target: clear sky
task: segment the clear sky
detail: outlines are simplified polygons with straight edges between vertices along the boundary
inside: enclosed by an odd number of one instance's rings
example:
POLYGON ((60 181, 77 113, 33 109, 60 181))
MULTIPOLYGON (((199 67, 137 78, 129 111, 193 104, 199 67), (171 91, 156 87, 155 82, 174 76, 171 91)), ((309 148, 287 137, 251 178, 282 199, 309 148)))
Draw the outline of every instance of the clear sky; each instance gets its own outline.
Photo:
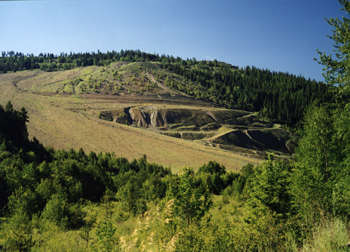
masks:
POLYGON ((316 49, 331 52, 332 42, 327 36, 331 30, 324 18, 343 16, 338 0, 60 0, 6 1, 0 0, 0 51, 17 51, 37 54, 41 52, 73 52, 100 51, 128 49, 139 49, 146 52, 179 56, 183 58, 215 59, 239 66, 253 65, 260 68, 267 68, 271 70, 287 72, 322 81, 321 66, 312 59, 317 56, 316 49))

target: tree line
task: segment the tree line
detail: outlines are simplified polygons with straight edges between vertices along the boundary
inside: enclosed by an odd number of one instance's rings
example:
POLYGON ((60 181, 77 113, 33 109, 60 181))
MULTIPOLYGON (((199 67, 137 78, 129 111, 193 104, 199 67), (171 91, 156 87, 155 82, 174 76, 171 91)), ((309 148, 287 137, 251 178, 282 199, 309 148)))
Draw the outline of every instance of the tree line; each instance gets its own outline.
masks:
POLYGON ((182 91, 197 98, 213 102, 227 108, 243 109, 253 111, 259 111, 261 115, 271 120, 292 125, 296 125, 304 115, 304 111, 310 104, 328 101, 332 98, 330 87, 323 83, 286 73, 278 72, 274 72, 253 67, 238 68, 228 64, 216 61, 204 61, 189 60, 163 63, 161 67, 185 77, 189 82, 184 83, 176 81, 168 80, 165 82, 171 87, 182 91))
POLYGON ((7 52, 2 52, 0 59, 0 72, 2 73, 19 71, 24 70, 40 69, 44 71, 53 71, 66 70, 78 67, 93 66, 91 65, 100 66, 104 66, 116 61, 136 62, 149 61, 159 61, 160 56, 139 51, 140 50, 121 50, 120 52, 112 51, 104 53, 100 52, 70 53, 62 53, 58 55, 50 53, 40 53, 39 55, 29 54, 25 54, 18 52, 11 51, 7 52))

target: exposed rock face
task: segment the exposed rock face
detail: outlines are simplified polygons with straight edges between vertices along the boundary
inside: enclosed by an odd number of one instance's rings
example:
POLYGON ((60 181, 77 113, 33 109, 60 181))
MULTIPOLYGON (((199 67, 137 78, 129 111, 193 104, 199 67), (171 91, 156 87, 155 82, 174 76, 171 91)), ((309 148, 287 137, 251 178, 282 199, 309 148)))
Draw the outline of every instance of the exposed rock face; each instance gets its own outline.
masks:
MULTIPOLYGON (((210 123, 215 123, 217 120, 213 114, 213 112, 209 112, 200 110, 178 109, 159 109, 155 107, 132 107, 134 108, 124 109, 124 111, 116 111, 112 112, 108 111, 104 111, 100 113, 100 118, 103 119, 113 120, 115 118, 116 122, 126 124, 131 124, 137 127, 146 128, 167 128, 169 124, 175 124, 180 123, 184 125, 194 125, 200 127, 206 125, 210 123), (108 118, 104 116, 108 114, 108 118)), ((226 120, 231 120, 232 116, 221 113, 221 124, 226 120)), ((219 114, 222 111, 218 111, 219 114)))
POLYGON ((135 106, 137 107, 126 108, 115 111, 102 111, 99 118, 125 124, 131 125, 141 128, 150 128, 157 129, 161 134, 188 140, 200 140, 204 143, 216 145, 222 148, 229 148, 233 146, 249 149, 258 150, 273 150, 286 153, 291 152, 293 148, 293 144, 287 142, 290 137, 289 133, 285 130, 274 126, 273 124, 260 121, 255 113, 238 110, 219 109, 215 110, 192 109, 180 108, 162 108, 154 106, 135 106))
POLYGON ((245 116, 249 114, 249 112, 241 111, 220 110, 216 111, 210 111, 190 109, 171 109, 159 108, 150 106, 148 107, 134 107, 129 110, 129 113, 132 120, 132 124, 138 127, 153 128, 167 128, 171 124, 194 125, 199 128, 208 124, 215 123, 223 124, 226 123, 230 124, 235 123, 244 125, 257 118, 249 118, 237 119, 240 117, 245 116))
POLYGON ((178 124, 182 126, 187 126, 192 125, 196 128, 204 130, 210 130, 219 128, 221 124, 228 124, 247 125, 256 119, 256 117, 249 114, 249 112, 236 110, 226 110, 208 111, 197 109, 187 109, 177 108, 173 109, 159 108, 151 106, 143 107, 138 107, 127 108, 117 111, 102 111, 99 118, 112 121, 115 119, 116 122, 126 124, 131 124, 137 127, 146 128, 167 128, 171 124, 178 124))
POLYGON ((150 120, 150 115, 147 113, 137 108, 130 108, 129 112, 132 122, 132 124, 138 127, 142 128, 146 128, 149 126, 150 120))
POLYGON ((288 152, 288 151, 285 145, 289 137, 289 135, 285 130, 281 129, 262 129, 260 130, 233 130, 213 139, 212 142, 218 144, 229 145, 233 145, 245 148, 260 150, 264 150, 268 149, 273 150, 278 150, 284 152, 288 152))
POLYGON ((150 122, 151 126, 155 128, 156 127, 166 127, 167 125, 167 123, 165 119, 164 112, 163 114, 157 110, 155 110, 150 113, 150 122))

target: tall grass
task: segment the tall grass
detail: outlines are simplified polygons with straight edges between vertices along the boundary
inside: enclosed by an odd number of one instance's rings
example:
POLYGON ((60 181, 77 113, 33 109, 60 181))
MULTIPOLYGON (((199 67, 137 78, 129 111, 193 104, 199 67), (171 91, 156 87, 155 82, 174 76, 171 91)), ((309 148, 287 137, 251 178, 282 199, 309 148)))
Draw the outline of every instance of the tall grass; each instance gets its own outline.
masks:
POLYGON ((304 245, 302 249, 303 252, 315 252, 344 251, 350 251, 349 240, 349 236, 346 224, 345 222, 339 219, 332 219, 323 222, 315 228, 310 238, 304 245))

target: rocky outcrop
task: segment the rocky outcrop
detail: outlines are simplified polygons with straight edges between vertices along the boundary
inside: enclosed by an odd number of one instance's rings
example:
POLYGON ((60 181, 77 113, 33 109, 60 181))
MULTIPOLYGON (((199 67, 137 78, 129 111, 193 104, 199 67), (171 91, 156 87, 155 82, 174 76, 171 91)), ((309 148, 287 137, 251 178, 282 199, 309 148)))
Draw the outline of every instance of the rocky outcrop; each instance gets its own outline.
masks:
POLYGON ((290 151, 287 149, 286 144, 290 136, 289 136, 288 132, 282 129, 277 129, 271 128, 272 129, 238 130, 233 130, 219 136, 212 138, 211 141, 212 143, 224 145, 228 146, 232 145, 241 147, 249 149, 262 150, 272 150, 286 153, 290 151))
POLYGON ((137 108, 130 108, 129 111, 130 117, 132 121, 132 125, 137 126, 135 127, 146 128, 149 126, 150 120, 150 115, 141 110, 137 108))
POLYGON ((292 152, 294 148, 292 142, 287 142, 290 137, 289 133, 284 129, 274 126, 273 124, 260 121, 255 113, 238 110, 221 109, 213 110, 178 108, 165 108, 154 106, 135 106, 113 111, 103 111, 99 114, 101 119, 107 120, 142 128, 150 128, 157 129, 161 134, 188 140, 200 140, 206 143, 219 146, 224 148, 233 146, 260 151, 267 150, 272 150, 285 153, 292 152))
POLYGON ((252 115, 249 112, 236 110, 218 110, 208 111, 197 109, 173 108, 175 109, 161 108, 153 106, 141 106, 137 107, 125 108, 124 109, 113 111, 102 111, 99 117, 102 119, 112 121, 114 120, 119 123, 130 124, 142 128, 168 128, 171 124, 173 129, 177 123, 180 127, 192 125, 195 128, 206 130, 211 130, 219 128, 223 124, 233 124, 245 126, 252 122, 257 121, 256 116, 252 115))
POLYGON ((150 112, 150 125, 154 128, 166 127, 167 125, 166 117, 163 115, 165 114, 157 110, 153 110, 155 111, 150 112))

